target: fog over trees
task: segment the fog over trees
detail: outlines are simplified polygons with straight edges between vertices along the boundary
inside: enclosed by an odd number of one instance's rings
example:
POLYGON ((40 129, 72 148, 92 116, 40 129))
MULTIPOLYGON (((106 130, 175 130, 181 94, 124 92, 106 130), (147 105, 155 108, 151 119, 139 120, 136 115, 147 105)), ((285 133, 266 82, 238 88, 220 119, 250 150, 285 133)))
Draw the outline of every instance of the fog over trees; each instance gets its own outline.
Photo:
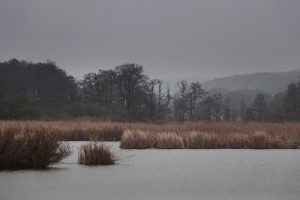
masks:
POLYGON ((0 119, 64 119, 84 117, 93 117, 107 120, 128 121, 201 121, 256 121, 260 122, 271 121, 300 121, 300 82, 292 82, 282 91, 274 95, 267 92, 243 89, 232 91, 213 89, 209 91, 205 90, 199 82, 189 82, 185 80, 179 81, 175 88, 170 88, 169 84, 157 79, 152 79, 146 74, 142 65, 131 63, 126 63, 107 70, 101 70, 85 74, 81 80, 76 80, 51 61, 34 63, 14 59, 0 63, 0 119))

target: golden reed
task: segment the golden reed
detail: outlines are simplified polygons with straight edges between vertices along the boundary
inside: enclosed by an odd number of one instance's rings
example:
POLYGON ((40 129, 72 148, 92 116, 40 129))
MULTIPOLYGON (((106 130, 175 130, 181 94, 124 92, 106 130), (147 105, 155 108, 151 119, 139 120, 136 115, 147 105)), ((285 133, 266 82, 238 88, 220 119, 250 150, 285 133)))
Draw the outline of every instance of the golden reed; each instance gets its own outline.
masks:
POLYGON ((11 128, 0 129, 0 169, 27 169, 45 168, 49 166, 50 164, 55 163, 70 155, 71 151, 68 145, 62 143, 59 139, 59 132, 51 129, 39 128, 32 128, 26 127, 22 129, 17 127, 9 127, 11 128))
POLYGON ((90 120, 82 120, 56 121, 0 121, 0 129, 4 129, 9 127, 13 127, 21 129, 28 128, 33 129, 42 128, 53 132, 57 130, 60 140, 67 141, 77 140, 80 141, 99 140, 108 141, 121 141, 121 148, 251 148, 255 149, 274 148, 299 148, 300 142, 300 123, 241 123, 235 122, 225 123, 193 122, 179 123, 173 122, 160 124, 152 123, 123 123, 104 121, 90 120))
POLYGON ((90 165, 110 165, 115 164, 115 162, 117 159, 115 155, 111 150, 110 147, 109 147, 102 143, 104 142, 90 142, 89 144, 85 144, 80 147, 80 149, 78 157, 78 162, 79 164, 90 165))

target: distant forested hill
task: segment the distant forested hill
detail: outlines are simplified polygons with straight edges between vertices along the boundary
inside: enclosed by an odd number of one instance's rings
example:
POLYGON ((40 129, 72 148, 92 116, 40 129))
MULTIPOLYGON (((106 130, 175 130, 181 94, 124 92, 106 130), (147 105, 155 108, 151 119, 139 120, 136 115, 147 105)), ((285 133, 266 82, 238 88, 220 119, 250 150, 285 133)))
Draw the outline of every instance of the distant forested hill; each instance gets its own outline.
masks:
POLYGON ((281 91, 285 90, 288 84, 295 81, 296 83, 300 78, 300 69, 296 69, 298 70, 294 70, 283 72, 269 72, 249 74, 235 75, 227 77, 215 79, 208 81, 202 83, 202 87, 209 90, 215 88, 222 88, 230 90, 246 89, 255 90, 262 90, 274 94, 281 91))

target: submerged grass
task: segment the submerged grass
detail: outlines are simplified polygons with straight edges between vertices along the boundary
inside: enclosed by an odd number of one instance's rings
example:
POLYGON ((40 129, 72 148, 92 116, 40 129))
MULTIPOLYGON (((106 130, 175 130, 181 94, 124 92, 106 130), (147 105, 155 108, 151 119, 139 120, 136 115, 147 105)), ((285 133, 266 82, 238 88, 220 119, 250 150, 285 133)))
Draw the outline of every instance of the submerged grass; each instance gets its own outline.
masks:
POLYGON ((90 142, 89 144, 85 144, 80 147, 79 155, 78 156, 78 162, 79 164, 90 165, 113 165, 117 159, 116 155, 113 153, 111 149, 102 142, 90 142))
POLYGON ((0 169, 34 169, 45 168, 49 166, 50 164, 55 163, 70 155, 71 152, 69 146, 64 144, 59 141, 59 133, 56 131, 43 128, 29 128, 27 127, 22 129, 20 128, 11 127, 0 131, 0 169))

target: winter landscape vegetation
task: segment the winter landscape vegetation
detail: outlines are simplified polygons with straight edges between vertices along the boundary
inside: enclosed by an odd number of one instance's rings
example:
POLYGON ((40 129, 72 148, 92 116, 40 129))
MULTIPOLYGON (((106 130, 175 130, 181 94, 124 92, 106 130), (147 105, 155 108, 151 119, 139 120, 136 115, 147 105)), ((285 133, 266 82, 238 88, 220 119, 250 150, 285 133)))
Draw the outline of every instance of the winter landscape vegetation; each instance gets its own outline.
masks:
POLYGON ((199 1, 161 0, 146 1, 138 0, 106 1, 52 0, 29 1, 1 0, 0 8, 0 200, 75 200, 156 199, 171 200, 196 199, 219 200, 300 200, 300 158, 300 49, 299 2, 291 0, 283 1, 263 0, 244 1, 228 0, 203 0, 199 1))

